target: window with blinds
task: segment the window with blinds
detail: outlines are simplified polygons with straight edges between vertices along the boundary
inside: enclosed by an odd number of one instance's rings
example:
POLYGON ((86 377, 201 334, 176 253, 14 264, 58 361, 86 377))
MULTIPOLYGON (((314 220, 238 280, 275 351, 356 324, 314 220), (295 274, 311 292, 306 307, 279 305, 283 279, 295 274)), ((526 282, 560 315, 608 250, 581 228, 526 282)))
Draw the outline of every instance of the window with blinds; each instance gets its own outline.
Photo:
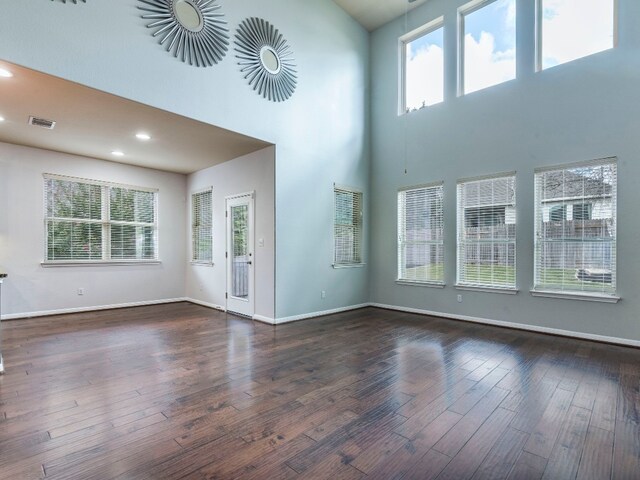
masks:
POLYGON ((157 190, 133 187, 88 180, 46 174, 44 178, 45 186, 45 199, 46 261, 51 262, 132 261, 157 260, 157 190))
POLYGON ((444 284, 443 203, 443 184, 439 183, 427 186, 415 187, 398 192, 398 280, 402 281, 444 284))
POLYGON ((213 208, 212 206, 213 192, 212 188, 192 194, 192 262, 197 263, 211 264, 213 260, 213 208))
POLYGON ((458 206, 457 211, 457 284, 461 286, 507 289, 516 289, 516 214, 515 173, 458 182, 457 191, 458 206))
POLYGON ((534 290, 558 292, 604 295, 616 295, 616 200, 617 170, 616 159, 612 158, 553 168, 536 170, 535 177, 535 258, 534 290))
POLYGON ((362 233, 363 226, 362 211, 363 193, 358 191, 336 186, 334 188, 334 266, 340 266, 357 265, 362 263, 362 233))

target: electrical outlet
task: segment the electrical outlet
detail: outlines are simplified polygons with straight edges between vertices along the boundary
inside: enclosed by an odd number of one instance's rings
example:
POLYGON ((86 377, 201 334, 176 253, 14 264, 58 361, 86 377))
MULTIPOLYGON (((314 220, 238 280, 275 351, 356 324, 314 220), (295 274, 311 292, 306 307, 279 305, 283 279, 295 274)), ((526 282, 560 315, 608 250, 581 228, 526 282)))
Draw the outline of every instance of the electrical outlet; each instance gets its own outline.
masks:
POLYGON ((321 291, 321 298, 324 299, 326 298, 326 291, 322 290, 324 291, 321 291))
POLYGON ((78 288, 77 293, 77 295, 81 296, 85 294, 84 288, 78 288))
POLYGON ((458 303, 462 303, 463 299, 462 301, 462 296, 463 295, 459 294, 457 296, 457 301, 458 303))

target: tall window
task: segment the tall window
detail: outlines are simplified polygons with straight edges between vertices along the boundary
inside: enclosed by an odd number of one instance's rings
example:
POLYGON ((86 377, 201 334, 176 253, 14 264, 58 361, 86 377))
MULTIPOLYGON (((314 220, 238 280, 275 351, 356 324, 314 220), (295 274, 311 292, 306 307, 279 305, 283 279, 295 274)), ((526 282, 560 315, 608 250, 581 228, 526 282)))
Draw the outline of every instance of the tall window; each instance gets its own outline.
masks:
POLYGON ((535 173, 535 217, 536 221, 534 290, 575 293, 614 295, 616 290, 616 196, 617 168, 615 159, 605 159, 560 168, 540 169, 535 173))
POLYGON ((481 1, 475 0, 460 9, 461 29, 463 51, 461 61, 461 90, 466 94, 511 80, 516 77, 516 0, 487 0, 481 1))
POLYGON ((539 69, 545 69, 612 48, 615 43, 615 0, 538 0, 538 55, 539 69))
POLYGON ((157 259, 157 190, 113 184, 102 182, 45 174, 45 217, 46 239, 46 261, 80 262, 87 261, 140 261, 157 259))
POLYGON ((457 284, 461 286, 469 286, 508 289, 516 289, 516 213, 515 174, 506 174, 499 176, 463 181, 458 182, 458 203, 457 284))
POLYGON ((411 111, 442 102, 444 98, 444 66, 442 17, 401 38, 404 86, 403 93, 403 112, 411 111))
POLYGON ((443 184, 434 185, 407 189, 398 193, 398 279, 403 281, 433 283, 442 284, 444 280, 443 262, 444 258, 443 233, 443 184))
POLYGON ((357 265, 362 263, 362 206, 363 196, 362 192, 342 187, 334 186, 334 266, 342 266, 357 265))
POLYGON ((212 204, 213 192, 212 188, 207 188, 209 189, 194 193, 191 195, 192 203, 192 262, 197 263, 211 264, 213 260, 213 211, 212 204))

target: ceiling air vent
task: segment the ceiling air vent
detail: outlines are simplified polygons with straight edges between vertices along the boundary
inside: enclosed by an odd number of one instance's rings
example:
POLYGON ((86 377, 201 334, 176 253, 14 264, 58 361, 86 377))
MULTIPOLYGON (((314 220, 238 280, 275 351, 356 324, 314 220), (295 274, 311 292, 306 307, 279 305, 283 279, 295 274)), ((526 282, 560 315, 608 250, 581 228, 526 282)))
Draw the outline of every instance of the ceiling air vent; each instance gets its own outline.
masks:
POLYGON ((32 116, 31 117, 30 115, 28 124, 34 126, 45 128, 50 130, 54 128, 56 123, 55 121, 48 120, 32 116))

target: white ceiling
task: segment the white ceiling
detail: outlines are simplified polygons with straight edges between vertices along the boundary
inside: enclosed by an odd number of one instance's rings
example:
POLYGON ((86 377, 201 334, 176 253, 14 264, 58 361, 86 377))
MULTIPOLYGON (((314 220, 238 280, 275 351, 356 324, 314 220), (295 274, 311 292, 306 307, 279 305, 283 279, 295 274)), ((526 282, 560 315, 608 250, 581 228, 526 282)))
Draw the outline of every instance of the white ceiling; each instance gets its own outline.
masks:
POLYGON ((341 7, 369 31, 372 31, 426 2, 428 0, 415 0, 413 3, 408 0, 335 0, 333 1, 341 7))
POLYGON ((65 80, 1 61, 0 68, 6 68, 15 75, 11 78, 0 78, 0 116, 6 119, 0 123, 0 142, 29 146, 173 172, 187 174, 265 148, 269 143, 103 92, 65 80), (55 129, 49 130, 28 125, 29 115, 56 121, 55 129), (134 136, 143 130, 153 137, 149 142, 142 142, 134 136), (111 154, 116 149, 126 154, 119 159, 111 154))

